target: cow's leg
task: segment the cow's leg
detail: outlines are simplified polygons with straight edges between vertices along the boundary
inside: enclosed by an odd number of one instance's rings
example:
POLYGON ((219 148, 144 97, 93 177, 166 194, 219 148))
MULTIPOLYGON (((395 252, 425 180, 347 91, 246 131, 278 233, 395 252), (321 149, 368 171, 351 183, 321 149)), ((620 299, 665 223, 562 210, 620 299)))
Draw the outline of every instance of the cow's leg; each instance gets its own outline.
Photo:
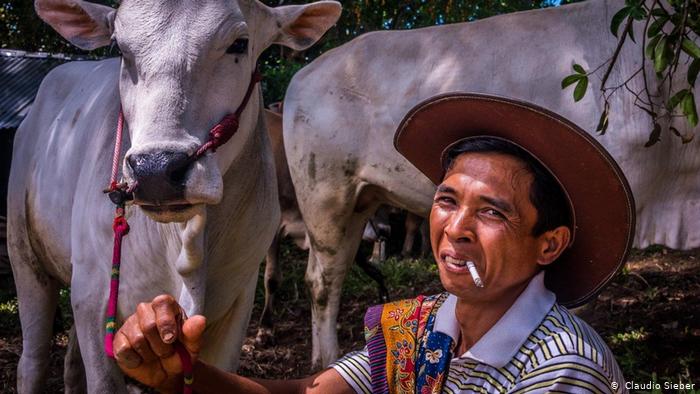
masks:
MULTIPOLYGON (((98 277, 103 276, 103 271, 89 268, 95 264, 78 263, 73 261, 73 275, 71 285, 71 296, 76 332, 81 356, 84 362, 88 393, 116 393, 123 394, 127 393, 124 377, 117 366, 115 361, 106 356, 104 348, 104 315, 106 308, 106 303, 105 295, 109 288, 108 282, 98 277)), ((118 326, 122 323, 118 321, 118 326)))
POLYGON ((359 267, 363 270, 363 272, 371 278, 376 282, 378 286, 379 296, 379 303, 384 303, 388 302, 389 296, 388 291, 385 284, 384 276, 380 269, 379 269, 369 261, 367 254, 362 251, 362 248, 359 248, 355 258, 355 261, 359 267))
POLYGON ((275 316, 274 315, 274 306, 275 296, 282 279, 281 272, 279 265, 279 241, 282 233, 278 231, 274 238, 266 256, 266 263, 264 276, 265 298, 265 304, 260 318, 258 331, 255 339, 256 343, 265 345, 271 344, 274 339, 273 332, 275 316))
POLYGON ((70 328, 67 350, 64 359, 64 385, 66 394, 81 394, 86 393, 87 385, 85 375, 85 371, 81 356, 75 325, 75 324, 70 328))
POLYGON ((421 258, 425 258, 430 256, 432 252, 430 241, 429 225, 428 220, 423 219, 419 227, 420 232, 421 236, 421 258))
POLYGON ((35 393, 43 392, 45 376, 49 361, 49 356, 53 331, 53 322, 56 310, 60 285, 51 277, 45 273, 44 266, 32 249, 26 227, 22 216, 10 214, 9 221, 8 246, 17 293, 20 319, 22 330, 22 352, 17 369, 17 389, 20 394, 35 393))
POLYGON ((404 242, 401 253, 403 258, 408 258, 412 256, 413 249, 416 237, 420 224, 423 219, 413 213, 407 212, 405 222, 405 237, 404 242))
POLYGON ((312 369, 317 370, 336 360, 338 356, 338 345, 336 327, 342 284, 348 268, 354 259, 368 215, 362 215, 351 212, 344 220, 332 215, 333 221, 322 226, 316 226, 316 221, 307 222, 310 240, 310 249, 307 269, 305 277, 312 301, 312 369))
POLYGON ((246 285, 240 289, 240 293, 226 314, 214 322, 207 323, 207 328, 204 334, 204 341, 200 356, 204 361, 227 371, 234 372, 238 369, 241 350, 245 336, 245 332, 249 322, 253 304, 259 271, 255 269, 246 280, 241 281, 246 285))

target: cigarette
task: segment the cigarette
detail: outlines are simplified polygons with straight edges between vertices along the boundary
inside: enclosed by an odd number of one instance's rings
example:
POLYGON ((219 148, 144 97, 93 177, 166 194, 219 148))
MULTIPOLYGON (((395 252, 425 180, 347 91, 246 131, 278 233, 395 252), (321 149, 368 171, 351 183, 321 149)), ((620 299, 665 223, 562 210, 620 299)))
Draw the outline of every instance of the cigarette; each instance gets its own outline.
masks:
POLYGON ((466 263, 470 273, 476 286, 480 288, 484 287, 483 283, 479 275, 474 263, 471 261, 467 261, 466 263))

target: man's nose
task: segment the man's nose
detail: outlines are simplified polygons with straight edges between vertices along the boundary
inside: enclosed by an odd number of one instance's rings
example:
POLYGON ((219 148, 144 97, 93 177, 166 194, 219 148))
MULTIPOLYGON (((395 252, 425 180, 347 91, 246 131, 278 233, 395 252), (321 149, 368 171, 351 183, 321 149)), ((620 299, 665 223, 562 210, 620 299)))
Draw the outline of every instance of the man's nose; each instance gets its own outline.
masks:
POLYGON ((454 242, 474 242, 476 239, 476 234, 475 229, 476 221, 474 217, 474 213, 467 207, 460 207, 449 219, 447 226, 445 228, 445 232, 449 239, 454 242))
POLYGON ((192 163, 190 156, 182 152, 161 151, 157 152, 130 155, 126 161, 131 168, 135 179, 138 183, 135 193, 137 199, 156 204, 173 200, 179 200, 184 198, 184 188, 186 181, 186 175, 192 163))

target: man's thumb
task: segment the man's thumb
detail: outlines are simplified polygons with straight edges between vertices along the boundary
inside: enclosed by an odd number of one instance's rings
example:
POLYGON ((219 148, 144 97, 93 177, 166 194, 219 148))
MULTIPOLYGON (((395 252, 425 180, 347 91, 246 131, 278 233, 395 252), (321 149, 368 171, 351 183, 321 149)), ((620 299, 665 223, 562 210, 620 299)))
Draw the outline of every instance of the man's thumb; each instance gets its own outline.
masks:
POLYGON ((206 326, 206 318, 201 315, 195 315, 184 321, 180 335, 180 341, 191 354, 198 354, 200 351, 202 343, 202 335, 206 326))

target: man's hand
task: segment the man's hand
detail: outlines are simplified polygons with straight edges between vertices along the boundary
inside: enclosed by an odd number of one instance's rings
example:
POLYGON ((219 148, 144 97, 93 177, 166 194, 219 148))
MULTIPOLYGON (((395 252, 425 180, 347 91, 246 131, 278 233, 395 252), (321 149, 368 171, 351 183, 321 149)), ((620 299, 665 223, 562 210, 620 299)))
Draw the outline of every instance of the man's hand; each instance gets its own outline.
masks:
POLYGON ((159 295, 152 302, 139 304, 135 313, 128 318, 116 334, 114 341, 115 357, 119 366, 125 374, 148 386, 154 387, 162 392, 174 392, 182 383, 182 366, 180 359, 173 346, 176 341, 182 343, 191 356, 194 364, 201 347, 202 337, 206 322, 204 317, 199 315, 186 318, 180 307, 172 296, 166 295, 159 295))

